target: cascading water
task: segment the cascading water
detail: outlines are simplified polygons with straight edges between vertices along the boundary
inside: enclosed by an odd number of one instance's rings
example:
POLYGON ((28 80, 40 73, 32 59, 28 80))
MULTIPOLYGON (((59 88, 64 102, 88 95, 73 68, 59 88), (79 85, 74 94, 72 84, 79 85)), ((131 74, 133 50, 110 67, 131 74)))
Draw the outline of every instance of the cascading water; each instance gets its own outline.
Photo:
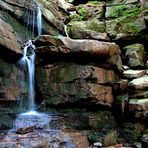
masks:
POLYGON ((34 104, 35 100, 34 102, 35 98, 35 93, 34 84, 35 80, 34 79, 35 66, 34 62, 35 64, 35 54, 34 49, 35 51, 35 46, 33 45, 31 40, 29 40, 26 44, 23 50, 23 57, 20 59, 19 64, 23 69, 28 71, 28 93, 29 103, 28 110, 33 111, 35 110, 35 102, 34 104), (29 53, 30 53, 30 55, 26 55, 29 53))
POLYGON ((27 24, 26 35, 28 38, 28 39, 33 38, 34 38, 35 34, 36 34, 35 31, 35 25, 37 29, 37 34, 40 35, 42 34, 42 13, 40 4, 35 0, 33 0, 33 2, 35 6, 35 7, 33 10, 32 8, 28 9, 26 13, 27 17, 27 21, 26 24, 27 22, 26 26, 27 24), (32 32, 28 34, 27 28, 28 29, 32 32))
POLYGON ((68 37, 69 39, 69 36, 67 30, 67 25, 64 24, 64 30, 67 38, 68 37))
POLYGON ((33 0, 34 2, 37 6, 37 19, 36 17, 37 23, 36 21, 38 34, 39 35, 43 34, 42 33, 42 13, 41 8, 37 1, 35 0, 33 0))
POLYGON ((42 14, 41 9, 39 4, 37 2, 37 23, 38 35, 41 35, 42 31, 42 14))
MULTIPOLYGON (((29 99, 27 107, 28 109, 28 111, 35 111, 35 89, 34 85, 35 81, 34 79, 35 71, 35 54, 34 49, 35 51, 35 46, 33 45, 31 40, 27 40, 29 41, 25 44, 25 46, 23 50, 23 57, 20 59, 19 64, 25 71, 27 68, 28 76, 28 99, 29 99), (29 56, 28 54, 29 52, 29 56)), ((33 10, 33 12, 30 12, 29 19, 28 17, 27 27, 32 28, 31 30, 34 35, 34 29, 36 23, 37 29, 38 36, 42 34, 42 15, 41 8, 37 1, 35 0, 33 0, 33 1, 36 6, 36 12, 35 14, 33 10), (35 19, 35 15, 36 13, 36 18, 35 19), (36 22, 35 21, 36 19, 36 22)), ((29 36, 32 37, 32 36, 33 35, 29 36)))

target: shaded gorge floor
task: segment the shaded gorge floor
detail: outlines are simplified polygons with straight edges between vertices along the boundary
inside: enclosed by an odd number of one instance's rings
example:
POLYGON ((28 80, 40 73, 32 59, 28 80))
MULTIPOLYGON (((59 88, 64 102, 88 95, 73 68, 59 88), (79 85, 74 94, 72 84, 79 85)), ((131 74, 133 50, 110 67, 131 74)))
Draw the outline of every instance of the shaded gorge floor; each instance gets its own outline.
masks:
POLYGON ((77 108, 69 109, 60 109, 50 108, 46 109, 45 113, 40 112, 35 112, 19 114, 17 116, 16 109, 16 103, 15 105, 15 109, 12 111, 13 108, 11 103, 11 109, 3 112, 0 117, 1 118, 0 122, 1 126, 0 137, 0 147, 3 148, 17 147, 30 148, 34 147, 61 148, 79 148, 96 147, 93 145, 97 144, 101 145, 105 147, 118 144, 118 147, 126 146, 133 147, 137 144, 135 142, 140 140, 141 137, 140 132, 144 129, 144 125, 140 122, 133 122, 121 121, 124 123, 121 123, 115 119, 115 116, 113 112, 109 110, 93 111, 89 111, 85 109, 75 109, 77 108))

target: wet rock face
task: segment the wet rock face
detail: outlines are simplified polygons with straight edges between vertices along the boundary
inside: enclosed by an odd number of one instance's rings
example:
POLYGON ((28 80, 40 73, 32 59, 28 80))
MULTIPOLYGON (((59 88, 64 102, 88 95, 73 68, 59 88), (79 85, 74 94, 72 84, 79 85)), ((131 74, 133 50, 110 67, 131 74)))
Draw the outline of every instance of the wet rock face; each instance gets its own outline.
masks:
POLYGON ((4 100, 11 101, 19 100, 23 94, 23 93, 27 93, 25 87, 26 87, 25 82, 26 84, 25 80, 22 79, 23 75, 23 73, 13 64, 8 63, 4 61, 1 58, 0 60, 0 100, 4 100))
MULTIPOLYGON (((16 115, 19 111, 19 103, 26 95, 27 97, 27 82, 23 78, 24 76, 22 71, 17 68, 15 64, 12 64, 7 62, 0 58, 0 129, 8 129, 12 128, 13 123, 13 119, 17 116, 16 115)), ((24 105, 25 107, 25 104, 24 105)))
POLYGON ((113 102, 112 89, 110 86, 104 86, 100 84, 106 84, 118 78, 114 73, 112 70, 105 70, 105 69, 92 66, 89 66, 79 65, 71 63, 67 64, 63 63, 64 64, 54 65, 49 65, 44 68, 38 68, 37 70, 37 74, 38 86, 41 93, 42 94, 45 101, 48 105, 55 105, 69 103, 75 103, 79 102, 83 104, 84 102, 84 105, 87 101, 91 103, 99 104, 107 106, 111 106, 113 102))
MULTIPOLYGON (((0 39, 0 44, 6 48, 16 53, 21 53, 21 44, 26 40, 29 38, 33 38, 37 36, 37 4, 32 0, 27 1, 25 0, 15 0, 11 1, 5 0, 7 1, 3 0, 0 3, 0 9, 1 7, 0 14, 0 24, 1 22, 0 32, 2 36, 0 39)), ((63 23, 67 16, 68 15, 62 11, 64 10, 59 10, 58 1, 50 2, 40 0, 38 2, 40 5, 42 13, 43 19, 42 17, 43 25, 42 32, 56 35, 60 34, 57 32, 64 34, 64 25, 63 23), (49 25, 49 23, 51 24, 53 25, 49 25)))

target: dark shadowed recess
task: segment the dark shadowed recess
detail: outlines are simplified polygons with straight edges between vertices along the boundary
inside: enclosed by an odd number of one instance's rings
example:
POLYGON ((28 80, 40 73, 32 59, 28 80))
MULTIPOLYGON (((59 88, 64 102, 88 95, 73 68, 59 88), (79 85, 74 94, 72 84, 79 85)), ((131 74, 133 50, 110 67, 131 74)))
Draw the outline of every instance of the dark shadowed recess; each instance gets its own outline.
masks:
POLYGON ((108 110, 112 111, 112 108, 111 107, 98 104, 97 105, 95 101, 90 101, 93 99, 89 98, 85 98, 84 100, 83 98, 83 103, 81 98, 80 100, 82 101, 78 101, 71 103, 72 102, 67 102, 64 104, 59 104, 55 106, 51 105, 47 104, 49 105, 45 104, 47 105, 42 108, 43 107, 39 108, 44 111, 48 111, 49 107, 51 110, 52 108, 55 109, 66 109, 64 108, 69 109, 80 109, 84 110, 84 109, 88 111, 97 111, 108 110))
POLYGON ((6 48, 6 47, 0 45, 0 58, 9 63, 16 64, 18 60, 22 57, 22 54, 17 53, 11 50, 6 48))
POLYGON ((85 64, 90 63, 91 60, 91 63, 106 63, 107 59, 108 58, 101 56, 102 57, 98 57, 98 55, 94 55, 87 52, 87 53, 82 52, 84 53, 79 52, 69 53, 65 55, 65 52, 64 54, 62 53, 57 54, 57 53, 56 51, 55 54, 53 52, 51 53, 44 54, 46 53, 41 54, 40 52, 39 56, 37 52, 37 57, 38 55, 39 59, 41 59, 41 63, 47 64, 45 63, 64 62, 73 62, 79 64, 85 64), (43 59, 45 60, 42 60, 43 59))

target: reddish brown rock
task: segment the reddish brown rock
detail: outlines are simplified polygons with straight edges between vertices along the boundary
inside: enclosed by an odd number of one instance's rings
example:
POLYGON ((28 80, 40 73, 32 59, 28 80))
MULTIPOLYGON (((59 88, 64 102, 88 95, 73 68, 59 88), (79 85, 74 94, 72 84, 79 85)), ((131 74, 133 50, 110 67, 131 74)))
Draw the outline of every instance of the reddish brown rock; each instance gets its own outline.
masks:
MULTIPOLYGON (((103 56, 104 57, 110 57, 116 53, 120 53, 120 49, 118 45, 114 43, 100 41, 94 40, 90 40, 86 39, 78 40, 71 39, 67 37, 60 37, 58 38, 47 35, 46 35, 38 37, 35 41, 35 44, 39 45, 40 47, 41 45, 48 46, 52 45, 57 46, 63 46, 65 45, 68 49, 69 47, 69 51, 66 51, 71 53, 78 52, 84 52, 88 53, 93 54, 99 57, 103 56)), ((40 49, 36 49, 38 50, 40 49)), ((41 51, 37 51, 39 52, 41 51)))
MULTIPOLYGON (((109 69, 100 68, 95 66, 91 66, 79 65, 72 63, 64 63, 60 64, 50 64, 45 66, 44 68, 38 69, 38 74, 46 76, 44 78, 45 81, 53 83, 62 82, 74 82, 79 79, 83 79, 88 81, 86 82, 92 82, 99 84, 111 83, 114 81, 118 80, 118 76, 115 74, 113 70, 109 69)), ((41 78, 42 77, 38 78, 41 79, 41 78)))
POLYGON ((74 130, 76 131, 63 131, 63 132, 67 138, 65 138, 65 142, 69 143, 72 145, 70 146, 75 146, 79 148, 84 148, 82 147, 86 148, 89 147, 89 143, 87 138, 87 134, 86 136, 85 132, 78 131, 74 130))
POLYGON ((35 127, 36 126, 28 126, 30 127, 21 128, 17 129, 16 133, 19 134, 26 134, 34 131, 35 127))
POLYGON ((106 57, 110 57, 116 53, 120 53, 119 46, 114 43, 105 42, 94 40, 82 39, 84 40, 76 40, 68 38, 59 38, 62 40, 66 47, 70 48, 71 50, 71 52, 88 52, 88 53, 97 55, 98 57, 102 56, 106 57))
POLYGON ((0 25, 1 23, 0 28, 0 32, 1 36, 0 40, 0 44, 6 48, 7 48, 17 53, 21 53, 21 47, 17 40, 17 38, 14 33, 14 30, 12 26, 1 19, 0 20, 0 25))
POLYGON ((82 105, 88 105, 95 104, 100 105, 107 106, 111 107, 113 102, 112 89, 112 88, 108 86, 104 86, 96 84, 85 83, 81 82, 73 83, 50 83, 46 82, 41 84, 39 87, 39 88, 44 99, 44 104, 45 106, 52 105, 56 106, 58 105, 73 104, 78 103, 82 105))
POLYGON ((148 99, 131 99, 129 103, 129 111, 133 113, 136 118, 138 118, 147 119, 148 117, 148 99))
POLYGON ((54 55, 58 55, 60 54, 62 56, 69 55, 73 55, 76 59, 78 55, 81 57, 83 57, 83 55, 87 55, 89 61, 89 58, 93 57, 94 58, 95 56, 96 61, 100 62, 102 60, 107 62, 115 66, 118 70, 122 70, 122 63, 120 55, 120 49, 118 45, 114 43, 108 42, 99 41, 95 40, 90 40, 86 39, 78 40, 71 39, 67 37, 60 37, 58 38, 46 35, 47 36, 42 36, 38 37, 35 41, 36 46, 38 47, 36 50, 37 53, 39 57, 42 55, 50 57, 54 58, 53 57, 54 55))
POLYGON ((87 102, 108 106, 112 106, 113 100, 112 92, 112 88, 109 86, 104 86, 100 84, 106 84, 110 83, 118 78, 115 74, 113 70, 108 70, 101 68, 93 66, 87 66, 68 63, 64 64, 63 62, 63 64, 55 65, 48 65, 43 68, 37 68, 36 75, 37 73, 37 80, 39 89, 44 98, 46 103, 55 105, 69 103, 74 103, 79 102, 80 104, 84 104, 87 102))

